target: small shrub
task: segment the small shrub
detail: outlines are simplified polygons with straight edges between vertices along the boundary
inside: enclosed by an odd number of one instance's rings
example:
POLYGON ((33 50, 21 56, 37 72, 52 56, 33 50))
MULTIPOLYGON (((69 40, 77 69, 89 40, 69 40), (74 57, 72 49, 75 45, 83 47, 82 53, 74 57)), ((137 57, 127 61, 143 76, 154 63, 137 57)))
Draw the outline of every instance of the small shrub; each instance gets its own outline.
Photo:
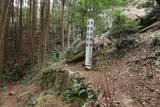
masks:
POLYGON ((136 32, 139 28, 140 27, 139 25, 139 21, 136 21, 127 17, 126 15, 122 14, 123 13, 119 10, 114 10, 112 14, 113 16, 114 21, 113 19, 113 25, 110 31, 109 32, 109 36, 107 36, 111 39, 118 39, 125 38, 136 32))
POLYGON ((136 42, 134 39, 129 40, 125 39, 126 40, 121 40, 119 43, 118 42, 116 46, 118 50, 129 49, 133 47, 134 47, 134 46, 136 42))
POLYGON ((124 55, 126 53, 126 49, 130 49, 130 48, 134 47, 135 43, 136 43, 135 39, 132 39, 137 35, 134 35, 136 31, 138 31, 140 27, 139 25, 139 21, 136 21, 127 17, 126 15, 122 14, 123 13, 119 10, 114 10, 112 14, 113 16, 113 25, 109 32, 108 36, 108 40, 109 39, 113 42, 113 46, 117 49, 116 53, 116 57, 118 57, 124 55))
POLYGON ((108 55, 111 57, 119 58, 122 57, 128 52, 135 47, 136 47, 136 43, 137 43, 135 39, 125 39, 123 40, 122 40, 118 42, 117 42, 114 44, 115 50, 111 51, 108 55))
POLYGON ((155 0, 143 0, 145 1, 140 2, 137 7, 140 8, 152 8, 154 5, 155 0))
POLYGON ((160 38, 155 36, 156 37, 152 37, 150 40, 150 47, 153 48, 160 45, 160 38))
POLYGON ((5 85, 7 82, 16 82, 21 79, 22 79, 22 78, 24 74, 23 74, 21 69, 20 66, 21 65, 15 64, 12 69, 8 68, 7 68, 3 71, 2 72, 2 81, 5 85))
POLYGON ((68 48, 65 55, 67 57, 65 58, 70 58, 74 56, 74 48, 68 48))
POLYGON ((88 101, 95 100, 98 94, 98 91, 91 88, 88 88, 90 87, 81 80, 84 80, 80 78, 76 78, 74 79, 73 79, 72 83, 70 87, 70 88, 67 89, 62 91, 61 95, 61 99, 66 101, 71 100, 75 99, 73 100, 75 101, 76 99, 79 103, 79 104, 83 105, 84 103, 88 101))
POLYGON ((64 91, 61 93, 61 100, 64 101, 68 100, 73 97, 73 94, 71 89, 68 89, 64 91))
POLYGON ((148 73, 147 72, 146 77, 148 80, 152 80, 153 79, 153 75, 148 73))
POLYGON ((160 60, 156 60, 155 65, 159 66, 160 64, 160 60))
POLYGON ((142 28, 144 28, 148 26, 149 26, 157 21, 160 21, 160 7, 158 6, 159 7, 155 7, 143 18, 140 22, 140 26, 141 24, 142 28))

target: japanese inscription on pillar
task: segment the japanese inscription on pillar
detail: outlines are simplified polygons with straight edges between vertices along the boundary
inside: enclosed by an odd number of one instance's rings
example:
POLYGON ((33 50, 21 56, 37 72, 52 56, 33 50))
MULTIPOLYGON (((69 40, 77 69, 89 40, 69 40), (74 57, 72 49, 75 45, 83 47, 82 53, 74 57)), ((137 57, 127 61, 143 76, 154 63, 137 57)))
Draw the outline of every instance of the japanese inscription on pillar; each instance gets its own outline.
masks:
POLYGON ((92 66, 92 60, 93 46, 93 35, 94 21, 93 19, 89 19, 87 23, 87 28, 86 41, 86 47, 85 60, 85 66, 92 66))

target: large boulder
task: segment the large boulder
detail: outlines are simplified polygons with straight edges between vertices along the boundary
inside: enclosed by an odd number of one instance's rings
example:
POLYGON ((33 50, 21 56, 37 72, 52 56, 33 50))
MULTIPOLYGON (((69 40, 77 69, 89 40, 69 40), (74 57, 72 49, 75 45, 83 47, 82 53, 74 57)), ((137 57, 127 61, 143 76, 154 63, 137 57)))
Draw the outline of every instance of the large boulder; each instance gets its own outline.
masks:
MULTIPOLYGON (((85 41, 83 41, 79 38, 77 38, 74 43, 70 46, 72 47, 68 49, 66 55, 67 63, 75 63, 81 61, 83 61, 85 57, 85 41)), ((102 33, 104 34, 98 35, 94 38, 94 51, 93 56, 96 56, 97 51, 98 51, 107 47, 111 44, 111 41, 106 37, 107 33, 102 33)))
POLYGON ((69 87, 70 81, 72 78, 72 74, 74 74, 70 71, 66 70, 62 68, 54 68, 47 70, 44 72, 43 73, 41 76, 40 81, 40 85, 42 89, 48 89, 52 88, 59 89, 65 89, 69 87))
POLYGON ((111 43, 111 42, 107 37, 108 33, 104 33, 100 35, 97 35, 94 39, 94 48, 100 50, 102 48, 107 48, 111 43))

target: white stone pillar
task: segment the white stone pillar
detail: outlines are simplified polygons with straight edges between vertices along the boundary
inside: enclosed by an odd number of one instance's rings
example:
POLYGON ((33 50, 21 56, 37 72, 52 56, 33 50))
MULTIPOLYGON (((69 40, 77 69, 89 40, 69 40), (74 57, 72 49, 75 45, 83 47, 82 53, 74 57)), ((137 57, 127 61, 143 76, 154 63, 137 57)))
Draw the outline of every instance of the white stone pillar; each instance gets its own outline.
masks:
POLYGON ((93 46, 93 34, 94 24, 94 20, 93 19, 89 19, 87 23, 87 27, 86 42, 86 46, 85 61, 85 65, 87 68, 91 68, 92 66, 92 60, 93 46))

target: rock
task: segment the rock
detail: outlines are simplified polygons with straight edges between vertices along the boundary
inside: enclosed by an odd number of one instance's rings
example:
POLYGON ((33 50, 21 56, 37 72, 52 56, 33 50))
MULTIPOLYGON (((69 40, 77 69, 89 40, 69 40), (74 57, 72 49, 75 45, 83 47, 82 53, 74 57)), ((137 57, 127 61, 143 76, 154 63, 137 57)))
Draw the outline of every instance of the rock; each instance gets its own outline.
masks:
POLYGON ((10 96, 15 96, 16 94, 16 93, 12 91, 7 94, 10 96))
POLYGON ((74 63, 84 60, 85 56, 85 52, 83 51, 81 51, 81 52, 75 55, 67 60, 67 63, 74 63))
POLYGON ((160 0, 156 0, 156 1, 160 7, 160 0))
POLYGON ((92 101, 88 101, 90 102, 86 102, 82 107, 100 107, 100 104, 98 102, 92 101))
POLYGON ((64 89, 68 88, 69 85, 73 76, 73 73, 70 71, 62 68, 58 68, 54 69, 55 68, 48 70, 43 73, 40 79, 40 85, 42 89, 56 88, 57 89, 64 89))
POLYGON ((94 38, 94 46, 97 48, 101 48, 109 46, 110 43, 111 45, 111 42, 107 37, 108 34, 106 33, 102 33, 104 34, 98 35, 94 38))

